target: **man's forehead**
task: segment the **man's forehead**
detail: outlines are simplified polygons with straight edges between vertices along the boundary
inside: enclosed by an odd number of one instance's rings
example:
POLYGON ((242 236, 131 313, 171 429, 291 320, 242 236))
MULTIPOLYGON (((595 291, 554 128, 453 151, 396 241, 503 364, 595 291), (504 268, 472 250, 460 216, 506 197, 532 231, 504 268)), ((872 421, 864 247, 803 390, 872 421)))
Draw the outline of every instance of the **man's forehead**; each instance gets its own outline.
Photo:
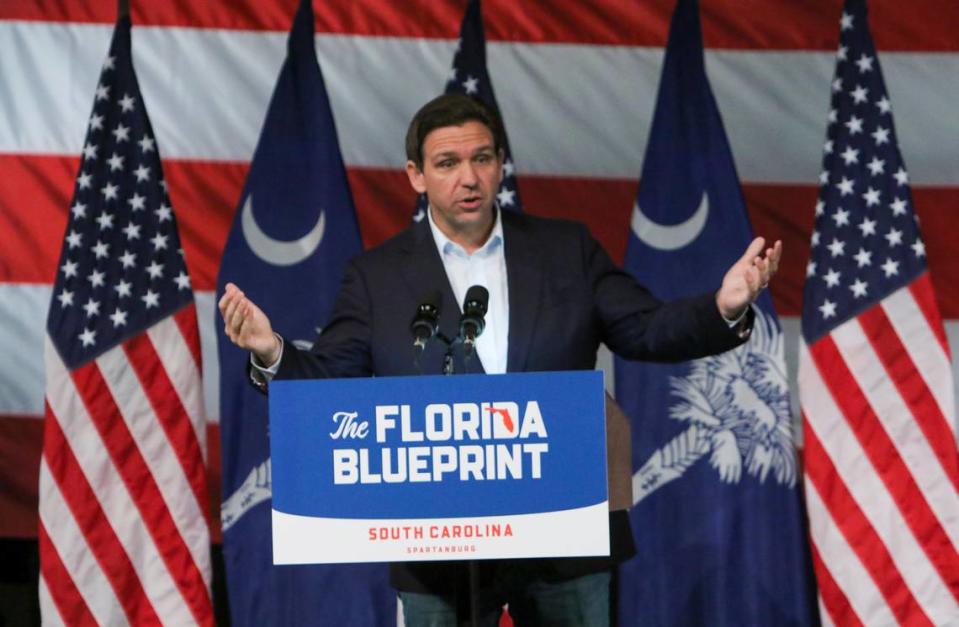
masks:
POLYGON ((473 152, 487 148, 491 150, 495 147, 491 130, 480 122, 471 120, 459 125, 454 125, 439 127, 433 130, 425 137, 423 146, 425 154, 432 154, 464 151, 473 152))

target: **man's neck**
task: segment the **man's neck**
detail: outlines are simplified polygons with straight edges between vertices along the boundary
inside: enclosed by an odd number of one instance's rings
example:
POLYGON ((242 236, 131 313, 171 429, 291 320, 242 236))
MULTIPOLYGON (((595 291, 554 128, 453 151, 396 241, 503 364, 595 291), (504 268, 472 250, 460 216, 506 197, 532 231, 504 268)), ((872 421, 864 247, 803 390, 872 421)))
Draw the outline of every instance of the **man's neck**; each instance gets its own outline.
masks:
POLYGON ((490 238, 496 222, 498 209, 494 207, 489 221, 485 224, 478 224, 474 227, 457 230, 445 223, 441 223, 433 219, 433 211, 431 206, 429 212, 429 219, 436 227, 444 235, 452 242, 462 247, 467 254, 471 254, 482 248, 490 238))

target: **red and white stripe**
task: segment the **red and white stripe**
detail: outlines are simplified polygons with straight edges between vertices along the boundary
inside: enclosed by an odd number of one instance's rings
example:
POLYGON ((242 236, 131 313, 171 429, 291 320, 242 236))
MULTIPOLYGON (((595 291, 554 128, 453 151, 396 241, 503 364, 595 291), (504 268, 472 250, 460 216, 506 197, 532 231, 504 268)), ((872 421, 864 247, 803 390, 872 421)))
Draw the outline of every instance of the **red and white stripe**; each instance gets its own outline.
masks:
MULTIPOLYGON (((57 616, 65 624, 213 624, 210 588, 209 527, 206 508, 207 490, 204 468, 204 429, 196 346, 192 348, 173 316, 72 371, 67 368, 49 340, 45 345, 47 384, 44 446, 40 476, 41 608, 45 621, 57 616)), ((193 306, 176 315, 196 327, 193 306)))
POLYGON ((800 346, 799 386, 805 433, 804 463, 808 513, 822 610, 836 625, 875 624, 950 625, 959 617, 959 471, 955 433, 955 408, 947 345, 942 341, 941 322, 932 303, 932 287, 926 275, 809 345, 800 346))

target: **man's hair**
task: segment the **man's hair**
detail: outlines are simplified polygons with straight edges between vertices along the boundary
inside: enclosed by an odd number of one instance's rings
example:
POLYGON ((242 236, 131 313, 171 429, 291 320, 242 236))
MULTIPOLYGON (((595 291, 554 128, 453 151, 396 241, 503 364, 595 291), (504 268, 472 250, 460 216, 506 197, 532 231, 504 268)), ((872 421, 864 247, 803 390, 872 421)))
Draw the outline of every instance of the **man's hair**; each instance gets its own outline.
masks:
POLYGON ((459 93, 442 95, 430 101, 417 111, 409 125, 405 142, 407 159, 414 162, 419 170, 423 170, 423 144, 428 134, 439 128, 453 126, 461 126, 470 121, 476 121, 486 126, 492 134, 496 154, 505 146, 505 134, 500 116, 495 109, 476 99, 459 93))

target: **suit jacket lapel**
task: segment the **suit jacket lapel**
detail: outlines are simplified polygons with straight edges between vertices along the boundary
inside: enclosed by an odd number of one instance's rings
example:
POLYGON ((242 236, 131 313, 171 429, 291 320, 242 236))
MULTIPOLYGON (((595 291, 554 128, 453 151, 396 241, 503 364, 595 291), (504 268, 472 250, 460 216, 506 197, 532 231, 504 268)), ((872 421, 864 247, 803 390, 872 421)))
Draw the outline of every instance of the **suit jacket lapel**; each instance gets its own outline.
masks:
POLYGON ((509 299, 509 326, 507 372, 520 372, 525 370, 530 343, 537 320, 543 287, 544 273, 541 254, 537 251, 544 243, 535 241, 522 216, 509 211, 503 211, 503 225, 509 299))

